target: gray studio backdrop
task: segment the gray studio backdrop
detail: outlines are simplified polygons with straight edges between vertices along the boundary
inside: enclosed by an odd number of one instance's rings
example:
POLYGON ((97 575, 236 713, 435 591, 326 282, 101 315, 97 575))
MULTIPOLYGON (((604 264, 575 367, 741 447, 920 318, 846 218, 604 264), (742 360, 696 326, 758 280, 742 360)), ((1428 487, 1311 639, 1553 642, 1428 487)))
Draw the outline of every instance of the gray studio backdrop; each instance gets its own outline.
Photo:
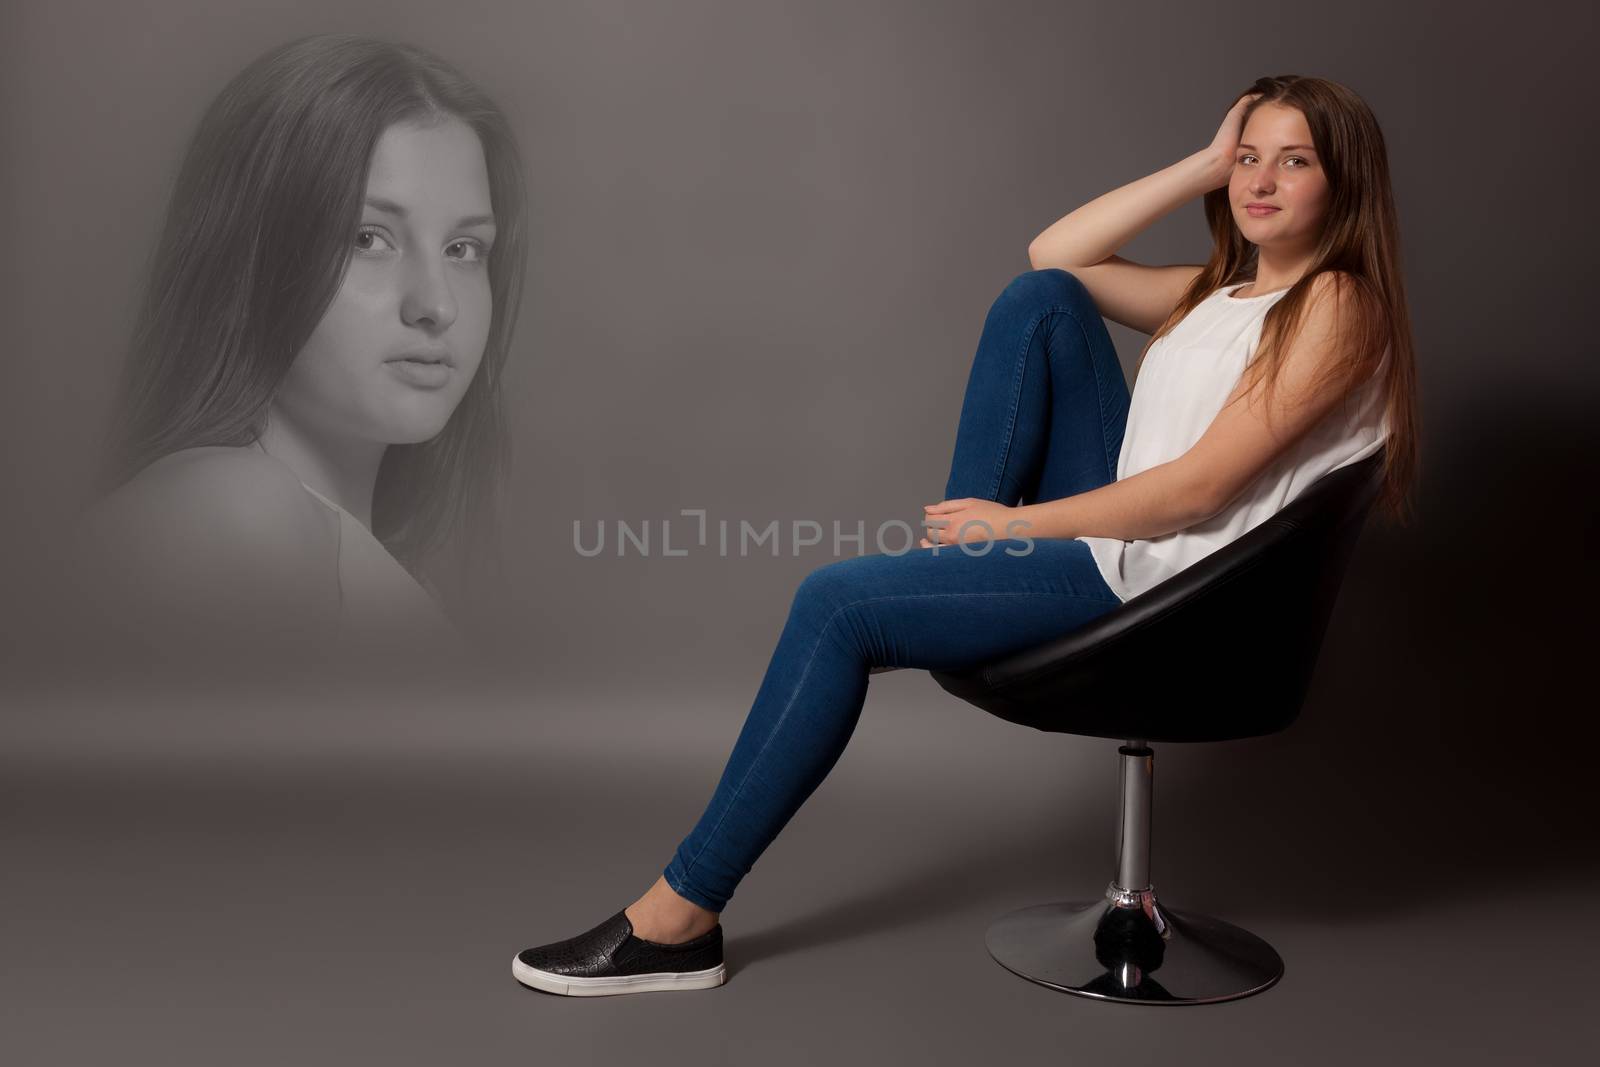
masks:
MULTIPOLYGON (((1592 282, 1588 65, 1593 16, 1553 5, 1346 3, 1330 4, 1003 2, 282 2, 269 5, 54 0, 7 4, 2 29, 7 375, 2 389, 6 647, 3 740, 12 753, 304 741, 385 744, 406 722, 423 744, 539 745, 559 727, 572 736, 693 736, 731 745, 803 574, 834 559, 832 525, 872 530, 941 497, 968 365, 989 301, 1026 263, 1028 239, 1063 212, 1205 145, 1234 96, 1260 74, 1310 73, 1346 82, 1374 106, 1389 140, 1420 362, 1424 460, 1417 527, 1371 527, 1350 575, 1304 728, 1361 773, 1372 740, 1398 736, 1449 754, 1449 788, 1496 778, 1502 714, 1556 687, 1575 642, 1569 599, 1591 585, 1594 344, 1577 317, 1592 282), (498 671, 397 711, 392 701, 254 709, 251 692, 143 709, 77 659, 52 602, 49 546, 83 498, 144 269, 182 149, 206 101, 248 61, 278 42, 318 31, 356 31, 422 44, 459 65, 504 104, 524 147, 535 213, 531 271, 508 390, 517 451, 505 530, 505 576, 464 621, 498 671), (720 522, 780 523, 780 556, 717 552, 720 522), (681 548, 692 528, 681 509, 704 509, 713 537, 679 557, 661 553, 663 519, 681 548), (616 555, 616 521, 652 527, 651 551, 616 555), (609 525, 607 551, 591 559, 575 550, 574 523, 609 525), (828 536, 795 552, 795 521, 816 521, 828 536)), ((1175 212, 1123 251, 1145 262, 1200 261, 1207 246, 1198 201, 1175 212)), ((924 674, 876 678, 868 705, 963 716, 924 674)), ((1127 368, 1145 338, 1111 326, 1127 368)))

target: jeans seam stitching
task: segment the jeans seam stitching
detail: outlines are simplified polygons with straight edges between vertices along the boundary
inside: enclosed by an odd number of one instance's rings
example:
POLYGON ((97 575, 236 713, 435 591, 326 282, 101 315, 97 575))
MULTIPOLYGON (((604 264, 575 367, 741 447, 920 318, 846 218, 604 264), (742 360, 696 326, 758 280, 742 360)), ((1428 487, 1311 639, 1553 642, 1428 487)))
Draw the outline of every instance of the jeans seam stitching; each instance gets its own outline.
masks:
POLYGON ((1095 381, 1097 397, 1097 409, 1101 423, 1103 452, 1107 461, 1108 477, 1110 481, 1116 481, 1116 462, 1111 457, 1110 439, 1105 407, 1106 393, 1100 361, 1096 358, 1087 328, 1074 310, 1068 305, 1055 309, 1069 316, 1078 327, 1084 340, 1084 347, 1088 355, 1095 381))
POLYGON ((1106 462, 1107 482, 1115 481, 1117 464, 1112 455, 1106 408, 1105 379, 1087 330, 1077 312, 1070 305, 1051 305, 1040 310, 1024 335, 1019 372, 1016 376, 1000 461, 988 499, 997 500, 1004 467, 1009 457, 1026 364, 1027 351, 1038 328, 1048 316, 1061 314, 1068 316, 1079 329, 1089 361, 1096 388, 1097 412, 1101 424, 1103 456, 1106 462))
POLYGON ((1015 358, 1015 369, 1005 428, 987 499, 997 501, 1003 481, 1003 476, 1009 457, 1014 438, 1015 424, 1021 396, 1026 378, 1027 358, 1033 339, 1040 325, 1049 313, 1046 309, 1037 314, 1023 333, 1018 354, 1015 358))

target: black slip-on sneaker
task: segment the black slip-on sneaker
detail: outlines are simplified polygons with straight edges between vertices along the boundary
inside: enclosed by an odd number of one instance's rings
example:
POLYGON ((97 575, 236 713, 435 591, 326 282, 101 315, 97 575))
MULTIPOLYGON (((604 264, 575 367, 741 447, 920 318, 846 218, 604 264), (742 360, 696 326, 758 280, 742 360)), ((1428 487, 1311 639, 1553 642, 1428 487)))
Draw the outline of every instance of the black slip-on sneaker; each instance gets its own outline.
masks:
POLYGON ((726 979, 721 923, 705 934, 687 943, 668 945, 637 938, 624 909, 591 930, 572 938, 520 952, 513 960, 512 973, 524 986, 562 995, 594 996, 653 991, 709 988, 723 984, 726 979))

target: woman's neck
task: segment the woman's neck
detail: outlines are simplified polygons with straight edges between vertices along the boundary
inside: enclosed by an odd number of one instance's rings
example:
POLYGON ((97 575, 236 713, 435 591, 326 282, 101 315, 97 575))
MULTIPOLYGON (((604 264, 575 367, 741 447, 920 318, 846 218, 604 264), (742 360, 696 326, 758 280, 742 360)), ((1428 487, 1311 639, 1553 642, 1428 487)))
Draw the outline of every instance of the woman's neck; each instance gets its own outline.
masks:
POLYGON ((1258 247, 1255 277, 1251 284, 1252 296, 1287 288, 1299 280, 1310 266, 1314 257, 1310 251, 1277 252, 1266 247, 1258 247))
POLYGON ((370 530, 372 506, 378 472, 387 445, 381 443, 321 433, 302 422, 294 421, 274 403, 260 440, 265 451, 287 465, 302 482, 326 496, 355 517, 370 530))

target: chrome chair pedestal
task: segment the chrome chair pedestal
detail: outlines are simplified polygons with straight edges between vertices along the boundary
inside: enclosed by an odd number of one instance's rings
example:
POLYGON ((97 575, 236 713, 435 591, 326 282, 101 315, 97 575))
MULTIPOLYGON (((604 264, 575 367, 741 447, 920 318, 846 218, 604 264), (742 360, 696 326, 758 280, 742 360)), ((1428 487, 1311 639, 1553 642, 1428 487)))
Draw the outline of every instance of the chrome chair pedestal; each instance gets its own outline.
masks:
POLYGON ((1020 977, 1055 990, 1100 1000, 1160 1004, 1200 1004, 1236 999, 1266 990, 1284 974, 1283 959, 1268 943, 1246 930, 1207 916, 1170 910, 1156 903, 1153 891, 1129 895, 1112 886, 1101 902, 1048 904, 1016 910, 992 922, 985 937, 988 950, 997 963, 1020 977))
POLYGON ((1017 975, 1056 990, 1104 1000, 1173 1004, 1211 1003, 1244 997, 1270 988, 1283 974, 1283 962, 1275 950, 1257 935, 1212 917, 1170 910, 1159 904, 1149 878, 1153 789, 1153 750, 1142 740, 1132 739, 1120 747, 1120 811, 1116 874, 1101 902, 1090 904, 1057 903, 1026 908, 1003 916, 990 925, 985 939, 992 958, 1017 975))

